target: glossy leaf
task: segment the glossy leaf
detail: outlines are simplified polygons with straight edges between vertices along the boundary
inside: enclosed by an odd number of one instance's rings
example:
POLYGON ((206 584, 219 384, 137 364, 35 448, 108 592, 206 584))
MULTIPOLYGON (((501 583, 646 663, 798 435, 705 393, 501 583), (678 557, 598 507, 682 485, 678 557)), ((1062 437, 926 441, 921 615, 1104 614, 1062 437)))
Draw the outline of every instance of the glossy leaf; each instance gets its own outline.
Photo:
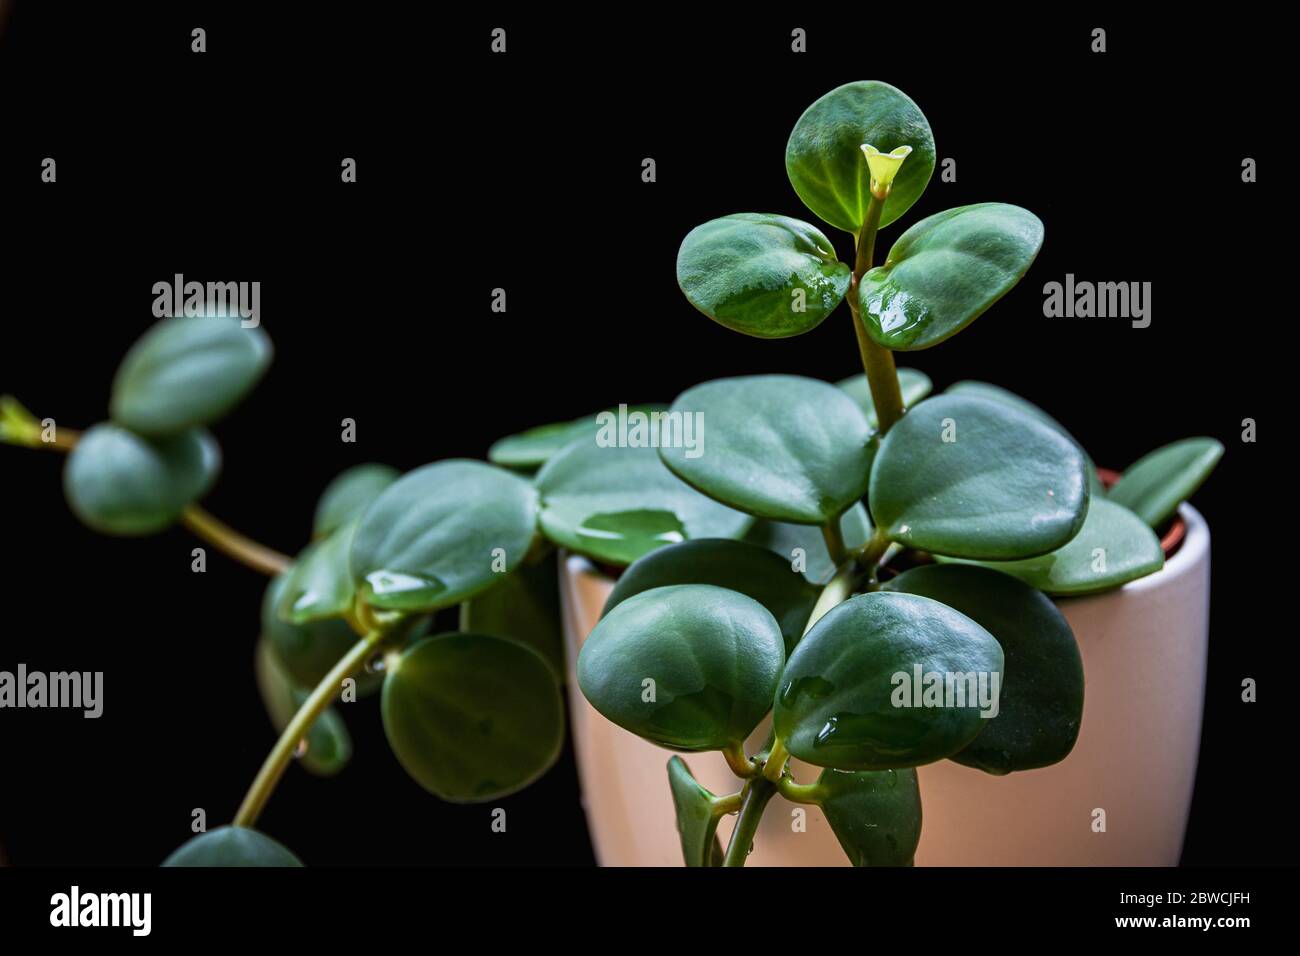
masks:
POLYGON ((792 648, 801 635, 821 590, 792 568, 791 562, 758 545, 729 539, 701 539, 668 546, 650 553, 632 564, 619 578, 605 605, 602 617, 632 596, 659 587, 684 584, 706 584, 731 589, 755 599, 774 616, 782 632, 786 648, 792 648))
POLYGON ((1063 425, 1041 408, 1011 391, 989 383, 970 380, 957 382, 945 390, 946 394, 955 394, 985 399, 1003 404, 1028 414, 1055 429, 1075 443, 1083 456, 1087 470, 1091 497, 1105 495, 1105 489, 1101 482, 1095 465, 1086 450, 1063 425))
POLYGON ((768 711, 786 655, 781 632, 771 613, 753 598, 724 588, 693 584, 656 588, 627 598, 600 620, 584 644, 578 660, 578 680, 583 693, 598 711, 621 727, 662 746, 681 751, 719 750, 745 739, 768 711))
POLYGON ((1043 554, 1067 543, 1081 528, 1089 503, 1085 461, 1075 442, 1037 419, 1003 404, 964 395, 942 395, 920 402, 887 433, 877 453, 871 477, 869 500, 875 521, 894 540, 911 547, 949 555, 981 559, 1011 559, 1043 554))
POLYGON ((558 679, 562 679, 565 669, 559 588, 559 575, 556 553, 552 552, 536 564, 526 564, 497 584, 460 606, 459 627, 461 631, 488 634, 510 638, 534 648, 550 664, 558 679))
POLYGON ((694 449, 662 442, 660 457, 678 477, 724 504, 762 518, 808 524, 823 524, 837 517, 861 499, 867 488, 872 454, 870 426, 858 405, 840 389, 815 379, 780 374, 721 379, 696 386, 679 395, 671 411, 702 421, 701 439, 694 449))
POLYGON ((264 374, 273 354, 270 340, 260 327, 244 328, 237 317, 181 317, 164 319, 149 329, 127 354, 118 369, 112 387, 110 410, 113 421, 143 435, 166 436, 218 420, 237 404, 264 374))
POLYGON ((1181 503, 1191 496, 1215 468, 1224 451, 1223 444, 1212 438, 1201 437, 1185 439, 1162 447, 1144 456, 1126 470, 1109 492, 1109 499, 1127 508, 1153 528, 1159 528, 1167 522, 1181 503))
POLYGON ((828 822, 853 866, 911 866, 921 834, 922 812, 916 770, 905 769, 870 772, 849 772, 827 768, 821 774, 816 784, 822 795, 819 802, 828 822))
POLYGON ((1019 281, 1036 256, 1043 242, 1043 225, 1037 217, 1020 207, 999 203, 983 203, 946 210, 913 224, 893 245, 884 264, 865 272, 858 285, 859 312, 872 339, 889 349, 907 351, 923 349, 939 344, 971 323, 1019 281))
MULTIPOLYGON (((846 392, 862 409, 873 432, 878 428, 878 417, 874 404, 874 400, 865 374, 860 374, 841 380, 836 386, 846 392)), ((930 378, 918 370, 904 367, 896 369, 905 409, 910 408, 930 394, 933 386, 930 378)))
POLYGON ((1084 675, 1080 653, 1069 624, 1054 604, 1039 591, 1007 575, 981 567, 959 564, 927 565, 904 572, 884 585, 885 590, 917 594, 940 601, 971 618, 994 636, 1004 652, 1004 667, 997 712, 971 744, 951 757, 955 762, 996 774, 1043 767, 1065 759, 1075 744, 1083 715, 1084 675))
POLYGON ((714 810, 714 795, 698 783, 681 757, 673 756, 668 763, 668 773, 685 864, 689 867, 718 866, 721 861, 722 851, 716 836, 716 829, 720 816, 714 810))
MULTIPOLYGON (((760 520, 755 522, 745 540, 773 551, 792 566, 800 569, 806 579, 816 585, 823 586, 833 577, 836 567, 830 556, 822 529, 817 526, 760 520)), ((872 529, 865 507, 859 502, 849 509, 840 519, 840 529, 847 548, 856 549, 865 545, 871 535, 872 529)))
MULTIPOLYGON (((338 617, 293 624, 280 617, 279 610, 283 602, 290 571, 272 578, 264 593, 261 611, 261 634, 292 683, 299 687, 313 688, 323 680, 332 668, 357 643, 358 635, 344 619, 338 617)), ((377 691, 382 681, 382 675, 363 672, 357 675, 358 697, 377 691)))
POLYGON ((302 867, 302 862, 293 853, 276 841, 256 830, 241 827, 221 826, 191 839, 170 855, 161 865, 165 867, 302 867))
MULTIPOLYGON (((264 639, 259 641, 255 655, 255 675, 264 706, 277 733, 283 732, 311 692, 294 684, 269 643, 264 639)), ((345 767, 352 755, 351 737, 342 719, 333 707, 328 707, 313 724, 305 737, 306 747, 298 757, 300 764, 308 771, 319 776, 333 776, 345 767)))
POLYGON ((1048 594, 1063 596, 1086 594, 1111 589, 1160 570, 1164 562, 1163 553, 1155 533, 1136 515, 1110 500, 1099 498, 1091 502, 1086 520, 1077 536, 1062 548, 1044 555, 1023 560, 984 562, 988 567, 1011 575, 1048 594))
POLYGON ((676 267, 678 283, 688 300, 705 315, 727 328, 761 338, 781 338, 802 334, 819 325, 842 300, 850 283, 851 268, 838 260, 831 242, 815 227, 795 219, 775 214, 742 213, 716 219, 692 229, 679 249, 676 267))
POLYGON ((613 565, 627 565, 658 547, 692 538, 743 536, 754 519, 708 498, 681 481, 663 463, 652 445, 603 445, 582 435, 549 460, 537 476, 536 484, 541 496, 540 528, 553 543, 613 565))
POLYGON ((534 649, 513 640, 489 635, 456 633, 423 639, 404 651, 387 675, 381 700, 385 733, 400 763, 421 786, 444 800, 459 803, 487 801, 518 791, 540 777, 558 758, 564 735, 563 702, 551 667, 534 649))
POLYGON ((286 573, 287 578, 278 612, 282 619, 295 625, 342 617, 354 608, 355 590, 349 567, 349 555, 359 519, 354 519, 324 539, 308 545, 286 573))
POLYGON ((870 196, 868 168, 861 147, 868 143, 885 154, 903 145, 913 149, 899 170, 882 209, 880 225, 885 227, 902 216, 923 193, 935 166, 935 147, 929 123, 914 102, 894 86, 878 81, 859 81, 840 86, 815 101, 798 120, 787 143, 785 160, 790 182, 807 207, 827 223, 854 234, 861 230, 870 196))
POLYGON ((1004 656, 995 638, 973 620, 940 602, 912 594, 874 592, 849 599, 824 615, 802 639, 787 662, 774 708, 774 729, 792 755, 815 765, 846 770, 882 770, 917 766, 947 757, 963 749, 987 725, 980 713, 988 707, 994 674, 1001 674, 1004 656), (970 675, 978 684, 968 698, 965 679, 957 678, 953 686, 962 688, 963 697, 945 694, 945 679, 949 675, 970 675), (938 674, 937 704, 932 684, 938 674))
POLYGON ((427 612, 457 604, 500 581, 502 574, 516 569, 528 551, 536 529, 537 495, 529 481, 500 468, 469 460, 450 460, 419 467, 388 487, 364 512, 352 543, 350 565, 360 596, 374 608, 412 612, 427 612))
POLYGON ((215 440, 201 428, 166 439, 148 440, 114 424, 103 423, 86 430, 69 456, 63 474, 64 492, 72 510, 84 524, 100 532, 119 535, 141 535, 160 531, 173 523, 187 506, 202 497, 213 486, 220 467, 221 455, 215 440))
MULTIPOLYGON (((489 448, 488 457, 493 464, 525 471, 539 468, 554 455, 577 438, 584 435, 594 440, 611 415, 617 417, 620 411, 617 407, 567 422, 552 423, 534 427, 523 432, 500 439, 489 448)), ((643 404, 622 407, 624 415, 638 412, 649 415, 657 411, 666 411, 667 406, 660 404, 643 404)))
POLYGON ((371 502, 399 477, 399 471, 389 466, 372 462, 351 467, 338 475, 327 485, 318 502, 313 521, 313 537, 317 539, 323 538, 361 515, 371 502))

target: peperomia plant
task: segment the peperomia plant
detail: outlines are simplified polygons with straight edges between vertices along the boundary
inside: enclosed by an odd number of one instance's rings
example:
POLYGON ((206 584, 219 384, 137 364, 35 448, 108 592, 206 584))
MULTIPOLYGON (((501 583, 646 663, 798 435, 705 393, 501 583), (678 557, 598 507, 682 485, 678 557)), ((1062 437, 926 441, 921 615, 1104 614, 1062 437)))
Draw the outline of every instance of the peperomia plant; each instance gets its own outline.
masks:
POLYGON ((796 122, 785 157, 794 190, 815 215, 856 240, 851 266, 815 226, 777 214, 737 214, 704 224, 685 237, 676 265, 684 295, 710 318, 741 333, 773 339, 810 331, 847 299, 865 373, 837 384, 780 374, 724 379, 689 388, 670 406, 627 406, 498 440, 484 462, 445 460, 402 474, 384 465, 360 464, 330 482, 316 508, 310 540, 294 559, 244 537, 197 506, 220 467, 211 426, 261 378, 272 356, 266 333, 226 315, 163 319, 125 357, 113 385, 109 421, 79 434, 0 399, 0 442, 70 452, 63 477, 70 507, 90 528, 117 535, 149 534, 179 522, 223 552, 269 576, 254 659, 257 681, 279 737, 230 825, 192 839, 167 860, 172 865, 296 865, 296 856, 252 826, 294 756, 309 773, 337 774, 353 749, 338 703, 379 692, 385 733, 399 762, 421 786, 448 802, 488 801, 526 786, 555 762, 564 734, 557 548, 623 571, 576 663, 579 686, 595 708, 621 726, 672 751, 717 751, 738 777, 736 792, 716 796, 699 785, 678 756, 667 767, 686 864, 743 866, 765 807, 775 797, 820 806, 853 864, 910 864, 920 836, 918 766, 947 758, 996 775, 1053 764, 1067 757, 1080 729, 1084 680, 1076 639, 1051 597, 1105 591, 1161 569, 1165 557, 1157 535, 1214 467, 1223 449, 1214 439, 1189 439, 1151 453, 1107 490, 1080 444, 1039 408, 991 384, 961 381, 934 398, 924 373, 895 366, 893 352, 928 349, 962 330, 1011 288, 1028 269, 1044 238, 1040 220, 1020 207, 990 202, 943 211, 909 227, 877 266, 876 231, 900 219, 925 190, 937 158, 929 124, 912 100, 883 82, 857 82, 827 93, 796 122), (791 756, 823 769, 815 781, 795 780, 791 756), (459 629, 435 634, 437 615, 459 607, 459 629), (726 814, 739 815, 725 852, 715 834, 726 814))

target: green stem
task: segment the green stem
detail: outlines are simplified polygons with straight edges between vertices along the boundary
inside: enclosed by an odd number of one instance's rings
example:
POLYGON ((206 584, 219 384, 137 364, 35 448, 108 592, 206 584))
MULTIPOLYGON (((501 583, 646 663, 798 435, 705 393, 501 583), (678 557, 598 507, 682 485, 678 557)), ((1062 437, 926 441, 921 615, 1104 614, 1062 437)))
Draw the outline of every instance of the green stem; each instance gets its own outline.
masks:
POLYGON ((735 813, 741 809, 743 790, 737 792, 714 798, 711 805, 711 812, 715 822, 723 816, 728 814, 735 813))
POLYGON ((762 772, 763 778, 773 783, 778 783, 783 774, 785 765, 789 755, 783 742, 780 738, 774 738, 771 748, 765 760, 762 772))
POLYGON ((848 555, 848 550, 844 539, 840 522, 842 516, 837 516, 822 526, 822 530, 829 554, 834 565, 838 566, 844 562, 848 555))
POLYGON ((790 774, 786 772, 777 784, 778 791, 783 797, 791 802, 805 804, 820 804, 823 795, 820 787, 816 783, 803 785, 797 783, 790 774))
POLYGON ((181 514, 181 523, 198 537, 212 545, 230 557, 252 569, 273 577, 286 571, 293 561, 288 556, 246 537, 196 505, 190 505, 181 514))
POLYGON ((743 743, 736 742, 723 749, 722 753, 729 767, 736 776, 745 779, 755 776, 758 770, 757 765, 744 752, 743 743))
POLYGON ((302 740, 319 717, 335 698, 343 681, 361 670, 367 660, 384 637, 384 632, 374 631, 362 638, 334 667, 319 683, 288 724, 263 764, 247 793, 233 821, 234 826, 250 827, 255 824, 302 740))
POLYGON ((722 863, 723 867, 743 867, 750 851, 763 813, 772 796, 777 792, 774 784, 761 777, 756 777, 747 784, 742 797, 741 810, 722 863))
POLYGON ((873 265, 875 241, 884 202, 873 195, 869 201, 863 225, 857 238, 855 266, 847 296, 853 320, 861 357, 877 415, 879 434, 883 436, 903 414, 904 406, 892 352, 872 340, 861 317, 858 300, 858 290, 860 279, 873 265))
POLYGON ((834 577, 823 589, 810 615, 802 635, 807 634, 822 616, 850 597, 857 579, 858 570, 854 562, 848 561, 841 567, 834 577))

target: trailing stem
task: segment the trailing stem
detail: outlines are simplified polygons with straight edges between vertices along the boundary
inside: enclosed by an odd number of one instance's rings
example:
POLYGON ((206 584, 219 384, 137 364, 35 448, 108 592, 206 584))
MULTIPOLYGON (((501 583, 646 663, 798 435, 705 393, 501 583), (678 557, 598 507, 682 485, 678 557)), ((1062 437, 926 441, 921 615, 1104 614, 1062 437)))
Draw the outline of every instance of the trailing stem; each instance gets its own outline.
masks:
POLYGON ((863 226, 856 239, 856 261, 847 296, 853 320, 861 357, 877 416, 880 434, 884 435, 903 414, 904 406, 892 352, 872 340, 861 317, 858 300, 859 279, 873 266, 875 240, 884 202, 873 194, 869 201, 863 226))
POLYGON ((777 792, 775 784, 760 776, 748 781, 743 792, 740 813, 727 848, 722 865, 724 867, 743 867, 753 844, 756 832, 764 810, 772 797, 777 792))

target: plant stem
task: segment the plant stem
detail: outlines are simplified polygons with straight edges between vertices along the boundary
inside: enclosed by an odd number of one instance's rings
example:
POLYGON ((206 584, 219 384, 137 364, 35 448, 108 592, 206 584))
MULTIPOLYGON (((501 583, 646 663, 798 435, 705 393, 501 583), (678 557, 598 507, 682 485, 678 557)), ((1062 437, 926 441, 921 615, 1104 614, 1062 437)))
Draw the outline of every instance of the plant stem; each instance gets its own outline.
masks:
POLYGON ((758 769, 753 760, 744 753, 743 743, 736 742, 723 749, 722 753, 729 767, 736 776, 745 779, 751 778, 756 774, 758 769))
POLYGON ((838 566, 846 560, 848 553, 840 524, 841 516, 837 516, 822 526, 823 535, 833 564, 838 566))
POLYGON ((714 798, 711 807, 712 817, 716 820, 722 816, 740 811, 742 804, 742 792, 737 792, 714 798))
POLYGON ((822 792, 818 784, 798 784, 788 772, 777 783, 778 791, 783 797, 791 802, 806 804, 820 804, 822 797, 822 792))
POLYGON ((762 777, 757 777, 749 781, 742 796, 741 810, 722 863, 722 867, 743 867, 753 844, 754 838, 765 807, 776 792, 775 785, 762 777))
POLYGON ((181 523, 199 538, 206 541, 230 557, 254 570, 272 576, 282 573, 291 565, 292 559, 281 553, 244 536, 216 518, 197 505, 190 505, 181 513, 181 523))
POLYGON ((294 715, 267 757, 247 793, 233 821, 233 826, 250 827, 254 825, 292 758, 299 744, 319 717, 335 698, 343 681, 359 671, 385 636, 384 632, 372 631, 363 638, 337 662, 333 669, 325 676, 294 715))
POLYGON ((883 436, 903 414, 903 401, 892 352, 872 340, 860 315, 858 293, 860 279, 873 265, 875 239, 884 202, 872 195, 869 201, 864 222, 856 241, 856 254, 855 265, 847 297, 854 323, 860 354, 877 415, 879 434, 883 436))
POLYGON ((765 761, 762 773, 762 777, 773 783, 778 783, 783 773, 785 765, 789 755, 782 740, 775 737, 770 751, 765 761))
POLYGON ((847 561, 839 570, 834 577, 823 589, 810 615, 802 635, 807 634, 822 616, 849 597, 852 593, 856 580, 858 571, 854 561, 847 561))

